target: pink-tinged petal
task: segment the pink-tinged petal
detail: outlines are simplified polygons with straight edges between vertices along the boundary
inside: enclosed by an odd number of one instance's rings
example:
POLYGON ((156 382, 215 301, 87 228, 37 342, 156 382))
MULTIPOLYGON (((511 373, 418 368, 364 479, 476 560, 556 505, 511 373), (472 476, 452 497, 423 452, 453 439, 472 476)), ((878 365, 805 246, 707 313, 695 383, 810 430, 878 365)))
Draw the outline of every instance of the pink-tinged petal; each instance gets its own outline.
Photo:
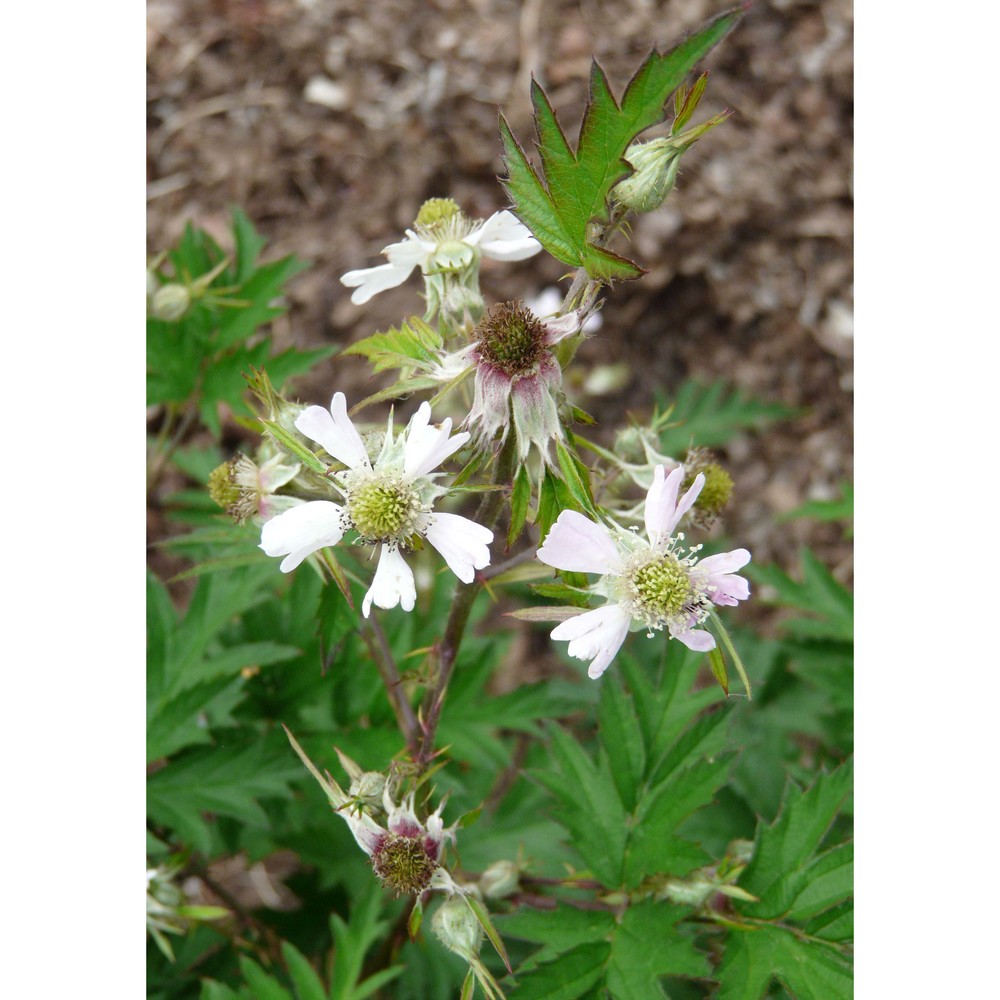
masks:
POLYGON ((342 392, 336 392, 332 399, 329 411, 319 406, 310 406, 295 419, 295 426, 300 432, 318 443, 334 458, 350 468, 370 467, 368 455, 361 437, 347 413, 346 398, 342 392))
POLYGON ((713 603, 722 606, 736 606, 738 602, 749 598, 750 594, 749 583, 744 577, 728 574, 730 575, 714 575, 708 578, 708 583, 716 589, 709 592, 709 596, 713 603))
POLYGON ((505 440, 510 424, 510 396, 512 385, 510 376, 491 364, 476 359, 476 368, 473 405, 463 424, 474 429, 479 439, 485 441, 491 441, 498 430, 502 430, 502 436, 505 440))
POLYGON ((670 530, 667 526, 677 501, 677 493, 684 475, 683 469, 674 469, 668 477, 666 470, 661 464, 653 470, 653 484, 646 495, 646 505, 643 511, 646 524, 646 535, 651 545, 656 545, 670 537, 670 530))
POLYGON ((398 550, 383 544, 378 565, 372 584, 363 601, 363 614, 365 618, 369 617, 372 604, 384 609, 390 609, 399 604, 404 611, 410 612, 415 605, 416 595, 415 584, 412 571, 398 550))
POLYGON ((282 572, 289 572, 297 567, 307 556, 324 547, 336 545, 344 535, 341 523, 342 507, 330 501, 312 501, 291 508, 267 521, 262 528, 260 547, 268 556, 286 555, 280 566, 282 572))
POLYGON ((442 556, 449 567, 461 581, 468 584, 473 582, 476 570, 484 568, 490 564, 489 546, 494 537, 493 532, 471 520, 462 516, 448 513, 434 513, 424 535, 428 541, 442 556))
POLYGON ((698 562, 697 569, 709 575, 726 574, 731 573, 741 568, 751 561, 751 555, 748 550, 742 548, 705 557, 698 562))
POLYGON ((588 669, 588 674, 593 680, 601 676, 624 642, 631 623, 631 616, 617 604, 608 604, 560 623, 550 634, 554 640, 569 640, 567 652, 571 657, 592 661, 588 669))
POLYGON ((708 631, 693 629, 677 632, 671 632, 672 636, 694 651, 701 652, 706 652, 716 648, 716 643, 714 638, 708 631))
POLYGON ((550 356, 539 361, 539 371, 534 374, 514 379, 511 392, 511 405, 513 420, 518 440, 518 452, 522 463, 527 456, 533 441, 544 457, 548 461, 548 442, 552 439, 561 439, 563 435, 552 385, 558 387, 561 381, 561 372, 557 363, 550 356))
POLYGON ((462 432, 450 437, 452 422, 450 418, 445 419, 439 428, 430 425, 430 405, 424 401, 409 423, 406 439, 404 465, 404 474, 410 478, 426 475, 435 469, 468 441, 470 436, 469 432, 462 432))
POLYGON ((557 343, 566 337, 576 333, 581 329, 579 310, 574 310, 564 315, 545 320, 543 324, 545 331, 544 339, 546 344, 552 345, 557 343))
POLYGON ((681 498, 671 519, 667 534, 671 534, 686 512, 692 507, 704 486, 705 482, 705 477, 703 473, 699 473, 695 478, 691 486, 681 498))
POLYGON ((357 813, 349 807, 338 813, 348 824, 357 843, 366 854, 371 856, 387 832, 368 814, 364 812, 357 813))
POLYGON ((654 471, 653 482, 647 494, 644 511, 644 518, 647 535, 651 544, 655 546, 669 539, 671 528, 671 519, 676 506, 676 497, 684 475, 683 469, 679 467, 666 476, 665 466, 657 465, 654 471))
POLYGON ((565 571, 594 573, 604 575, 615 575, 622 569, 622 556, 608 529, 575 511, 564 510, 553 525, 543 544, 536 553, 538 559, 546 564, 565 571))

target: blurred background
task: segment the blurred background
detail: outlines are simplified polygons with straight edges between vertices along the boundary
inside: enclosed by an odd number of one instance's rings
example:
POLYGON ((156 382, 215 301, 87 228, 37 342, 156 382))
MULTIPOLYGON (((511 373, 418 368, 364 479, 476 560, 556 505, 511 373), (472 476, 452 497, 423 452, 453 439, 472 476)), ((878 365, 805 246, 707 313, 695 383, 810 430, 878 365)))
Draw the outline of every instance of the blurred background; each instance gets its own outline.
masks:
MULTIPOLYGON (((226 245, 229 206, 240 205, 268 241, 265 260, 293 253, 313 263, 290 284, 288 312, 275 322, 275 348, 346 345, 422 310, 419 277, 358 307, 337 279, 347 270, 383 263, 379 250, 402 235, 427 197, 452 197, 472 216, 484 217, 505 206, 496 111, 501 107, 522 144, 532 138, 528 84, 532 75, 544 86, 567 131, 574 136, 585 103, 591 55, 598 57, 618 95, 651 46, 665 47, 725 7, 707 0, 589 0, 436 0, 149 0, 147 33, 149 252, 171 247, 190 219, 226 245)), ((695 123, 727 107, 736 113, 686 153, 677 186, 662 209, 635 221, 631 256, 650 271, 640 281, 619 285, 607 295, 601 327, 580 353, 581 369, 613 365, 603 386, 592 379, 573 395, 609 432, 629 414, 644 420, 658 395, 667 400, 684 379, 725 380, 749 397, 790 408, 791 416, 729 442, 722 455, 738 490, 724 529, 759 560, 793 568, 800 545, 808 544, 844 583, 852 576, 851 545, 839 524, 780 517, 809 501, 832 499, 852 476, 852 9, 849 0, 760 0, 704 64, 711 74, 695 123)), ((560 282, 568 268, 544 254, 520 264, 482 263, 487 302, 531 295, 560 282)), ((296 383, 300 399, 324 403, 336 387, 353 399, 371 390, 360 358, 333 359, 296 383)), ((230 430, 234 450, 246 434, 233 422, 230 430)))

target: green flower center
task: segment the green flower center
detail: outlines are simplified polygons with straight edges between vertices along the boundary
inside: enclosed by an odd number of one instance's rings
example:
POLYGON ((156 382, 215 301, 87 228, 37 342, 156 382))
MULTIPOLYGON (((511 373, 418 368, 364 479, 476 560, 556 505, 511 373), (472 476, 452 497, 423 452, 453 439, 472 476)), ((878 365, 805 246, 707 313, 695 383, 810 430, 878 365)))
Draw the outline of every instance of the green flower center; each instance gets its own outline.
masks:
POLYGON ((363 484, 351 492, 347 505, 348 514, 354 526, 361 536, 370 541, 394 541, 413 532, 413 517, 420 509, 419 500, 415 493, 399 485, 376 481, 363 484))
POLYGON ((531 370, 545 349, 544 339, 545 331, 541 322, 519 302, 506 302, 494 307, 477 328, 474 335, 479 341, 478 350, 480 358, 496 366, 509 375, 519 374, 531 370))
POLYGON ((668 553, 641 566, 636 570, 631 582, 639 602, 644 609, 662 617, 670 617, 680 613, 693 594, 688 570, 674 554, 668 553))
POLYGON ((389 833, 372 854, 372 866, 377 876, 383 884, 399 893, 418 893, 427 888, 438 863, 428 854, 422 838, 412 838, 389 833))
POLYGON ((432 198, 423 203, 413 225, 423 228, 429 228, 441 222, 452 218, 460 213, 460 208, 454 200, 445 198, 432 198))
POLYGON ((734 484, 732 479, 722 467, 716 463, 712 462, 694 470, 686 477, 680 492, 686 491, 692 484, 698 472, 705 474, 705 482, 703 488, 695 502, 695 508, 713 517, 717 516, 726 506, 730 500, 733 492, 734 484))

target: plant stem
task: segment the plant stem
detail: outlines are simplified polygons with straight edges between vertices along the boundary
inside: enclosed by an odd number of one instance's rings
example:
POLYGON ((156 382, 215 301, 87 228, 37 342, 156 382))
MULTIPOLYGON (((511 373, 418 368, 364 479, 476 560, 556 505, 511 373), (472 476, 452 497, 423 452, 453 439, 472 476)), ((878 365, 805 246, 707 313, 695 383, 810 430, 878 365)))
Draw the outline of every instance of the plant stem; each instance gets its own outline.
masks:
MULTIPOLYGON (((419 774, 425 770, 434 756, 434 743, 441 712, 459 648, 466 628, 473 604, 483 586, 481 579, 476 579, 469 585, 458 583, 442 637, 436 646, 434 682, 426 693, 419 713, 424 734, 416 759, 419 774)), ((474 521, 491 529, 495 527, 508 493, 498 490, 485 493, 474 521)), ((498 456, 494 476, 494 484, 509 486, 513 478, 516 450, 515 435, 510 433, 498 456)))
POLYGON ((361 634, 367 645, 385 686, 388 700, 396 716, 398 726, 405 740, 408 751, 412 755, 418 752, 420 745, 420 727, 413 709, 402 685, 402 680, 386 635, 374 612, 369 619, 367 628, 362 627, 361 634))

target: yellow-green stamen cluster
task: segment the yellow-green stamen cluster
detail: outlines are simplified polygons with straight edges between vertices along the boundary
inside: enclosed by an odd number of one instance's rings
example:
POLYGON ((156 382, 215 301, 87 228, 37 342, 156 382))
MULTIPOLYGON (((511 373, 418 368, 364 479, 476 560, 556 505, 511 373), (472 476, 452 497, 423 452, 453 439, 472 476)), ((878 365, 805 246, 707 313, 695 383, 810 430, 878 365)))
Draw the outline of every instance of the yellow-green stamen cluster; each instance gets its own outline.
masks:
POLYGON ((385 837, 372 854, 372 866, 378 878, 384 885, 398 893, 419 893, 427 888, 437 867, 437 861, 429 855, 422 837, 409 837, 389 833, 385 837))
POLYGON ((630 581, 636 592, 638 600, 645 608, 661 617, 667 617, 679 614, 692 595, 692 589, 687 568, 671 553, 660 558, 655 559, 639 567, 630 581))
POLYGON ((493 308, 476 329, 474 335, 478 340, 478 353, 481 360, 494 365, 509 375, 521 374, 532 369, 545 349, 545 330, 539 319, 519 302, 505 302, 493 308))
POLYGON ((351 524, 365 541, 388 543, 406 541, 416 531, 416 519, 422 509, 418 495, 401 481, 388 479, 371 479, 350 490, 347 502, 347 511, 351 524))
POLYGON ((703 526, 707 526, 715 520, 728 504, 733 494, 734 484, 732 478, 718 462, 714 461, 711 453, 703 449, 696 449, 688 452, 684 465, 687 473, 681 487, 681 493, 690 488, 699 472, 705 476, 704 485, 695 502, 693 512, 694 520, 703 526))
POLYGON ((244 455, 239 454, 232 459, 213 470, 208 479, 208 487, 210 496, 214 502, 231 516, 237 524, 242 524, 259 510, 260 492, 257 466, 244 455))
POLYGON ((460 208, 454 200, 447 198, 431 198, 423 203, 415 220, 414 225, 419 228, 430 230, 440 223, 448 220, 460 214, 460 208))

